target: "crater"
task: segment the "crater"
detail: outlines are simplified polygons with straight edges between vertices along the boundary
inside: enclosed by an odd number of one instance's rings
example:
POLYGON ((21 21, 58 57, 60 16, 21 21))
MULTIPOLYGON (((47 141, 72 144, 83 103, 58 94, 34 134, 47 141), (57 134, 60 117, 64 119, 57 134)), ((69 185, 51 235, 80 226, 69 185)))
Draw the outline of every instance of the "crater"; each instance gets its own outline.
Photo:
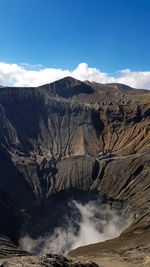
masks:
POLYGON ((150 100, 150 92, 141 90, 124 90, 124 85, 105 85, 87 82, 83 83, 68 77, 57 82, 36 88, 1 88, 0 93, 0 257, 16 257, 30 254, 25 251, 38 255, 54 252, 65 254, 73 250, 69 255, 76 257, 86 257, 95 255, 102 259, 104 254, 111 258, 107 266, 111 266, 111 260, 117 255, 123 260, 133 262, 137 265, 141 263, 150 251, 149 243, 150 237, 150 156, 149 106, 150 100), (96 245, 88 245, 92 243, 96 245))
POLYGON ((48 200, 43 202, 38 206, 29 212, 24 210, 24 221, 21 227, 19 243, 23 250, 28 251, 36 255, 41 254, 53 253, 64 254, 68 253, 69 251, 78 247, 98 242, 100 242, 117 237, 133 222, 133 215, 127 216, 123 215, 121 204, 117 203, 114 208, 111 203, 108 203, 100 198, 94 191, 94 193, 80 190, 65 190, 54 195, 48 200))

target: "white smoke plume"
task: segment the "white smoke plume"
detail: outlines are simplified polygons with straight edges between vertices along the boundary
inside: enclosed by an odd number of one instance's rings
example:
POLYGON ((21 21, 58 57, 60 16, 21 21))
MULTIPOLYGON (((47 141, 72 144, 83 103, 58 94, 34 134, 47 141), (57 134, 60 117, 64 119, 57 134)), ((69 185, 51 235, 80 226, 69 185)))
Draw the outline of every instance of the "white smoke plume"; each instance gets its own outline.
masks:
POLYGON ((91 201, 84 205, 78 202, 74 201, 70 204, 73 209, 77 209, 80 214, 80 220, 72 221, 75 219, 66 217, 67 222, 69 223, 67 228, 63 227, 59 227, 55 228, 54 233, 51 235, 41 236, 38 238, 36 240, 27 235, 20 239, 20 244, 23 249, 32 252, 36 254, 54 253, 58 253, 65 254, 71 250, 81 246, 93 243, 100 242, 110 239, 114 238, 120 235, 121 232, 131 224, 132 218, 125 222, 123 218, 117 214, 114 210, 112 210, 107 206, 103 206, 99 204, 95 201, 91 201), (76 230, 78 226, 78 231, 76 230))

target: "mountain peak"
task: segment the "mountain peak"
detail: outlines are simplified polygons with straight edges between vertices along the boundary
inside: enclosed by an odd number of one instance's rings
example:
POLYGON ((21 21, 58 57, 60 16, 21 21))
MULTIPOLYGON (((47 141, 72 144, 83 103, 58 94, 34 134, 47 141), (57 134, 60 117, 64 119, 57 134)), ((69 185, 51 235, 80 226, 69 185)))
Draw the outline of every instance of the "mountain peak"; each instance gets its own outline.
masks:
POLYGON ((83 94, 81 93, 88 94, 92 94, 93 92, 93 88, 89 85, 88 85, 81 81, 73 78, 69 76, 63 78, 52 83, 41 86, 38 88, 42 88, 45 89, 51 93, 51 94, 56 95, 56 94, 61 97, 66 98, 73 97, 74 95, 83 94))

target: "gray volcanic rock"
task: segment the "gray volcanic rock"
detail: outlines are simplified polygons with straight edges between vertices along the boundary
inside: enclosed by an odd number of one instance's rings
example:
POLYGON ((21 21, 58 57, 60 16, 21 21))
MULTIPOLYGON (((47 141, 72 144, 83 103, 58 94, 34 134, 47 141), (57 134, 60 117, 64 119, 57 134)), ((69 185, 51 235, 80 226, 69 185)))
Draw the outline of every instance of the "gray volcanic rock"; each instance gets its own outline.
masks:
MULTIPOLYGON (((126 247, 134 247, 131 242, 133 237, 137 240, 141 237, 141 243, 147 244, 150 226, 149 222, 150 218, 149 196, 150 190, 150 159, 149 155, 150 147, 150 92, 145 90, 139 90, 119 84, 102 85, 97 83, 83 82, 68 77, 51 84, 41 86, 37 88, 1 88, 0 95, 0 203, 0 237, 8 239, 7 248, 13 248, 13 256, 25 253, 19 248, 18 241, 21 233, 29 229, 34 237, 41 233, 41 226, 42 217, 46 230, 49 222, 53 223, 51 211, 56 202, 55 196, 58 196, 57 200, 59 204, 59 192, 62 193, 62 200, 66 194, 72 194, 83 191, 96 195, 104 202, 109 202, 114 207, 120 210, 125 219, 132 214, 135 218, 132 224, 122 235, 128 240, 126 247)), ((5 245, 5 249, 0 250, 0 256, 5 258, 9 254, 5 245)), ((82 250, 78 250, 77 255, 87 254, 82 250)), ((105 248, 105 253, 109 253, 111 245, 105 248)), ((53 214, 56 222, 59 214, 53 214)), ((3 248, 3 243, 0 238, 0 248, 3 248)), ((121 241, 118 239, 119 246, 121 241)))

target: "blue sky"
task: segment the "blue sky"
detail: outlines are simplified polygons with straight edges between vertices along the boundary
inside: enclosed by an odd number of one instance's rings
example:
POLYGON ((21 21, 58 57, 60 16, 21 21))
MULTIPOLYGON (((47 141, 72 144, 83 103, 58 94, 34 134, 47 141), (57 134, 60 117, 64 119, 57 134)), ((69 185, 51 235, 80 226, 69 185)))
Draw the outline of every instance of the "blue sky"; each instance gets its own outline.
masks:
POLYGON ((63 70, 74 70, 81 62, 86 62, 90 68, 96 68, 101 71, 111 75, 120 70, 130 69, 132 71, 150 71, 150 0, 67 0, 0 0, 0 15, 1 19, 0 26, 0 62, 20 65, 20 63, 26 63, 32 65, 42 64, 44 68, 59 68, 63 70))
POLYGON ((1 61, 12 63, 17 63, 26 62, 30 64, 42 64, 48 67, 56 67, 73 69, 78 64, 85 61, 92 67, 96 67, 103 71, 109 72, 113 72, 117 70, 129 68, 133 70, 148 70, 150 62, 150 0, 144 0, 75 0, 0 0, 0 15, 1 17, 0 30, 1 39, 0 44, 0 53, 1 61))

